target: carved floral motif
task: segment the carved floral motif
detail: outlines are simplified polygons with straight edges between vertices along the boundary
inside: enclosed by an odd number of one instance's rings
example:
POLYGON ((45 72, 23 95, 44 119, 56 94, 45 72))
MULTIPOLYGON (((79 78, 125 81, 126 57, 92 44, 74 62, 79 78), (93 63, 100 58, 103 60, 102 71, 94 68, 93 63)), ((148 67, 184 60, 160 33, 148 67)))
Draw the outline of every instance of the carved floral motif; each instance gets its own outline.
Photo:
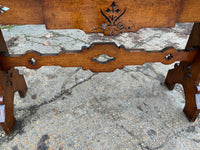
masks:
POLYGON ((125 14, 126 10, 126 8, 123 10, 121 10, 118 8, 117 7, 114 1, 113 2, 110 6, 111 7, 104 10, 101 9, 100 11, 102 15, 106 20, 108 22, 104 23, 96 28, 93 29, 96 30, 100 30, 104 32, 104 34, 109 35, 116 35, 123 31, 126 31, 130 29, 130 27, 128 27, 126 28, 123 24, 123 23, 119 21, 121 17, 125 14))

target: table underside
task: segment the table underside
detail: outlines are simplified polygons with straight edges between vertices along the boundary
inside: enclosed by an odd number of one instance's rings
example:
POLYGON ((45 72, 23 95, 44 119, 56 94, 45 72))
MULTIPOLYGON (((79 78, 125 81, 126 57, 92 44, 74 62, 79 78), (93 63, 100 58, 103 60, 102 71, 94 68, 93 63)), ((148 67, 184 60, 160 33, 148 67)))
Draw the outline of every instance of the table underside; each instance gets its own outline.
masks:
POLYGON ((0 4, 2 8, 3 6, 10 8, 9 10, 5 12, 0 14, 0 24, 4 25, 11 24, 17 24, 21 25, 26 24, 45 24, 48 29, 80 29, 88 33, 102 32, 106 35, 116 35, 123 32, 136 32, 139 28, 156 27, 173 27, 175 23, 192 22, 200 22, 200 15, 199 11, 200 5, 200 1, 198 0, 129 0, 94 0, 80 0, 76 1, 70 0, 59 0, 59 2, 56 0, 1 0, 0 4))
POLYGON ((43 66, 81 67, 86 70, 89 69, 94 72, 111 72, 118 68, 120 69, 127 65, 139 65, 149 62, 161 62, 164 64, 170 64, 180 60, 180 64, 176 64, 174 68, 168 72, 165 83, 169 90, 173 89, 176 83, 182 84, 185 94, 186 104, 184 108, 184 112, 190 121, 195 121, 200 111, 200 88, 199 84, 200 78, 200 22, 200 0, 123 0, 125 1, 117 0, 80 0, 76 1, 62 0, 47 0, 1 0, 0 5, 0 24, 4 25, 11 24, 45 24, 48 29, 80 29, 88 33, 93 33, 100 32, 106 35, 117 35, 124 32, 136 32, 139 28, 156 27, 173 27, 176 23, 189 22, 195 22, 193 29, 186 47, 184 50, 180 51, 173 48, 166 48, 161 51, 153 51, 149 52, 139 49, 127 49, 122 45, 118 47, 115 43, 94 43, 89 47, 84 47, 80 50, 74 51, 63 51, 57 54, 42 54, 37 51, 28 51, 24 54, 9 54, 8 50, 1 31, 0 32, 0 117, 0 123, 6 134, 11 134, 14 126, 15 121, 13 104, 14 98, 14 94, 17 90, 22 98, 27 93, 27 87, 23 76, 19 74, 17 69, 13 68, 17 66, 25 66, 31 69, 37 69, 43 66), (106 55, 110 58, 103 62, 98 59, 101 54, 106 55))

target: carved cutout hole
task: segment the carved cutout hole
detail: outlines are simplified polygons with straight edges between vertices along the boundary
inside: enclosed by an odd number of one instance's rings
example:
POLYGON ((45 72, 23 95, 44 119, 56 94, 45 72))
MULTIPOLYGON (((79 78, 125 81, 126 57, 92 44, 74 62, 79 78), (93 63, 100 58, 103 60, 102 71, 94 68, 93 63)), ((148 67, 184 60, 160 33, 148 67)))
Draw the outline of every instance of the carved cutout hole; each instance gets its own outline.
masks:
POLYGON ((197 88, 198 92, 200 92, 200 85, 198 85, 197 88))
POLYGON ((111 61, 115 60, 115 58, 113 57, 111 57, 105 54, 101 54, 103 55, 99 55, 98 57, 94 58, 92 58, 92 61, 95 61, 101 64, 105 64, 111 61))
POLYGON ((5 105, 0 105, 0 123, 4 123, 5 121, 5 105))
POLYGON ((116 6, 115 2, 113 0, 113 4, 112 2, 111 6, 113 13, 116 6))
POLYGON ((108 14, 112 11, 108 8, 107 10, 106 10, 107 15, 108 14))
POLYGON ((32 57, 29 61, 30 64, 35 65, 37 61, 33 58, 32 57))
POLYGON ((3 102, 3 97, 4 96, 0 95, 0 102, 3 102))
POLYGON ((126 31, 131 29, 130 28, 129 26, 128 28, 123 25, 123 23, 119 22, 120 18, 124 15, 126 11, 126 6, 125 8, 121 10, 122 9, 117 8, 117 6, 114 1, 113 1, 111 5, 110 4, 110 8, 104 9, 100 9, 100 11, 102 15, 105 19, 107 22, 106 24, 105 22, 97 27, 96 27, 92 29, 96 31, 99 30, 99 29, 105 33, 103 34, 107 34, 113 36, 111 35, 116 35, 122 32, 122 31, 126 31))
POLYGON ((171 54, 169 54, 165 57, 168 61, 169 60, 173 58, 173 55, 170 53, 171 54))
POLYGON ((195 97, 197 109, 200 109, 200 94, 195 94, 195 97))
POLYGON ((103 29, 106 29, 107 27, 107 23, 103 23, 102 26, 103 29))
POLYGON ((1 4, 0 6, 0 13, 3 13, 9 10, 11 8, 5 7, 4 8, 1 4))

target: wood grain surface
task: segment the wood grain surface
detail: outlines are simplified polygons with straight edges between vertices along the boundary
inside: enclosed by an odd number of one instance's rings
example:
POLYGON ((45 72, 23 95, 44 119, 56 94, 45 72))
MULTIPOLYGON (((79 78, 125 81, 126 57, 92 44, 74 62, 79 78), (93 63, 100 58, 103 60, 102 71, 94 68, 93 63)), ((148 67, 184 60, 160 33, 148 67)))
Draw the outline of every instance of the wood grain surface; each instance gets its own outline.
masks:
POLYGON ((177 20, 177 22, 183 23, 184 22, 200 22, 200 1, 198 0, 183 0, 182 10, 180 12, 179 16, 177 20))
POLYGON ((47 29, 65 29, 66 27, 71 28, 76 28, 84 30, 86 33, 97 32, 102 32, 106 35, 116 35, 122 32, 128 32, 132 31, 134 32, 141 28, 148 27, 157 27, 155 26, 164 27, 171 27, 175 25, 177 19, 177 15, 179 10, 182 6, 182 0, 142 0, 124 0, 126 1, 118 0, 95 0, 84 0, 76 1, 60 0, 58 4, 56 0, 44 0, 44 14, 45 22, 47 29))
POLYGON ((19 25, 30 24, 44 24, 43 13, 42 8, 43 10, 42 0, 0 0, 0 5, 3 7, 7 7, 10 9, 4 13, 0 13, 0 24, 5 25, 10 25, 15 24, 19 25))
POLYGON ((7 55, 1 54, 0 59, 2 64, 4 68, 9 69, 16 66, 26 66, 27 68, 36 69, 40 68, 42 66, 50 66, 73 67, 81 67, 85 70, 89 69, 94 72, 111 72, 118 68, 118 69, 122 69, 126 65, 141 65, 147 62, 160 62, 164 64, 170 64, 176 61, 183 61, 192 62, 195 57, 197 53, 198 49, 194 49, 190 51, 178 51, 173 48, 169 48, 160 52, 156 51, 147 52, 143 50, 138 50, 134 49, 130 50, 125 49, 123 46, 118 47, 115 43, 93 43, 89 48, 84 47, 81 51, 64 51, 58 54, 42 54, 36 51, 29 51, 26 53, 21 55, 17 54, 13 55, 5 54, 7 55), (101 62, 94 59, 101 55, 106 55, 114 59, 107 61, 101 62))
MULTIPOLYGON (((169 70, 169 71, 166 78, 165 83, 169 90, 173 89, 176 83, 178 83, 182 84, 184 90, 185 98, 185 105, 184 110, 183 110, 189 121, 195 121, 198 116, 200 112, 200 99, 199 95, 200 91, 198 89, 199 84, 200 80, 200 50, 198 50, 195 58, 194 58, 192 62, 185 61, 181 61, 180 64, 176 64, 174 68, 174 69, 169 70)), ((190 49, 193 47, 200 47, 200 23, 195 23, 192 30, 190 37, 187 44, 186 49, 190 49)))
POLYGON ((106 35, 116 35, 122 32, 134 32, 141 28, 150 27, 173 27, 175 23, 182 22, 200 22, 200 0, 123 0, 125 1, 117 0, 113 1, 113 0, 69 0, 59 0, 59 2, 56 0, 1 0, 0 5, 10 8, 6 13, 0 13, 0 24, 4 25, 11 24, 46 24, 48 29, 81 29, 87 33, 100 32, 104 33, 106 35), (114 1, 114 5, 112 5, 114 1))
MULTIPOLYGON (((12 133, 14 126, 15 122, 14 111, 14 105, 13 107, 14 101, 14 94, 17 90, 19 93, 20 97, 25 97, 26 91, 27 93, 27 88, 24 77, 21 75, 19 75, 19 73, 17 69, 11 68, 8 69, 4 68, 2 62, 0 58, 0 96, 3 96, 3 100, 4 101, 0 102, 0 105, 5 105, 5 122, 1 123, 0 124, 2 128, 5 132, 8 136, 9 135, 12 133)), ((7 49, 5 41, 2 34, 1 29, 0 32, 0 53, 3 54, 8 54, 8 49, 7 49)))
MULTIPOLYGON (((24 97, 27 91, 27 87, 23 76, 19 74, 18 70, 14 69, 15 66, 25 66, 32 69, 37 69, 43 66, 81 67, 84 69, 89 69, 94 72, 111 72, 118 68, 120 69, 127 65, 140 65, 149 62, 160 62, 164 64, 170 64, 176 61, 182 61, 175 68, 169 71, 165 83, 171 91, 176 83, 180 83, 183 85, 186 101, 184 112, 190 121, 194 121, 197 117, 200 111, 198 86, 200 79, 200 23, 195 23, 194 27, 185 51, 179 51, 173 48, 169 48, 159 52, 147 52, 143 50, 135 50, 137 49, 127 50, 122 46, 118 47, 113 43, 95 43, 78 51, 64 51, 58 54, 44 54, 34 51, 30 51, 21 55, 13 55, 9 54, 1 31, 0 34, 0 95, 3 95, 3 101, 0 105, 5 105, 5 122, 0 123, 6 134, 11 134, 14 127, 15 120, 13 103, 14 97, 14 92, 18 91, 21 97, 24 97), (108 57, 106 61, 100 61, 99 58, 102 54, 108 57)), ((154 27, 172 27, 178 22, 200 22, 200 0, 114 0, 56 0, 0 0, 0 8, 5 6, 11 9, 0 14, 0 24, 4 25, 9 24, 46 24, 47 29, 81 29, 87 33, 101 32, 107 35, 116 35, 123 32, 136 32, 139 28, 154 27)))

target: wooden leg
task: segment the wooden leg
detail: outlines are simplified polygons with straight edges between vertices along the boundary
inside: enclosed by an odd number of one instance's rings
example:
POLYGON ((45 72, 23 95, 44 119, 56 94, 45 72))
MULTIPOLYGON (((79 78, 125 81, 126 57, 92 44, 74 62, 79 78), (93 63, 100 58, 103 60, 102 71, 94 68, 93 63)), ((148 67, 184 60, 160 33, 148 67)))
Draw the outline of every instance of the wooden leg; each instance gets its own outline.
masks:
POLYGON ((13 69, 13 68, 9 70, 8 73, 10 76, 10 82, 12 83, 12 87, 14 92, 18 91, 19 94, 21 98, 24 98, 27 92, 27 86, 23 75, 20 75, 18 70, 17 69, 13 69))
POLYGON ((25 95, 27 91, 27 87, 23 76, 21 75, 19 75, 18 70, 12 68, 8 71, 0 71, 0 79, 1 93, 3 93, 4 94, 0 94, 2 98, 2 102, 0 103, 0 107, 4 106, 5 108, 5 122, 0 122, 1 126, 7 135, 11 134, 15 123, 14 110, 13 106, 14 100, 14 94, 17 90, 19 92, 20 96, 21 97, 25 97, 25 95))
POLYGON ((198 63, 196 62, 190 65, 186 62, 182 62, 178 65, 176 64, 174 69, 170 70, 169 71, 166 78, 165 83, 169 90, 171 90, 173 89, 175 84, 178 83, 182 84, 182 85, 184 89, 186 103, 184 109, 185 110, 183 110, 189 121, 195 121, 200 111, 200 86, 198 85, 200 80, 200 62, 198 63))
MULTIPOLYGON (((194 122, 198 116, 200 111, 200 96, 199 92, 200 92, 198 89, 199 89, 198 85, 196 85, 195 81, 194 81, 191 76, 191 78, 187 78, 183 83, 184 90, 186 102, 184 109, 185 110, 183 110, 189 121, 190 121, 194 122)), ((200 69, 200 65, 199 63, 199 67, 200 69)))
MULTIPOLYGON (((20 97, 25 97, 25 95, 27 91, 27 86, 24 78, 21 74, 20 76, 19 73, 17 69, 12 68, 9 70, 5 70, 0 61, 0 125, 7 135, 9 135, 12 133, 14 126, 16 119, 15 121, 14 112, 14 94, 17 90, 19 93, 20 97)), ((8 51, 2 34, 0 30, 0 52, 7 53, 8 53, 8 51)))
MULTIPOLYGON (((0 123, 2 128, 7 135, 10 135, 12 132, 14 127, 15 121, 14 113, 13 104, 14 96, 13 92, 10 92, 12 91, 8 89, 8 87, 3 91, 5 91, 3 97, 3 103, 4 104, 0 105, 5 107, 5 121, 0 123)), ((3 113, 2 111, 1 113, 3 113)), ((2 115, 1 117, 3 117, 2 115)))
MULTIPOLYGON (((180 64, 176 64, 174 69, 170 70, 169 71, 166 78, 165 83, 169 90, 173 89, 175 84, 178 83, 182 84, 182 85, 184 89, 186 103, 185 104, 184 110, 183 110, 189 121, 195 121, 199 114, 200 110, 200 88, 199 84, 200 78, 200 48, 199 51, 195 59, 190 62, 180 62, 180 64)), ((200 23, 195 23, 186 47, 187 51, 193 47, 200 47, 200 23)))
POLYGON ((173 90, 174 87, 176 83, 178 83, 182 84, 182 83, 184 79, 185 72, 184 71, 187 67, 187 65, 188 67, 187 62, 183 62, 175 64, 174 69, 169 70, 167 76, 165 80, 165 84, 168 88, 169 90, 173 90))

